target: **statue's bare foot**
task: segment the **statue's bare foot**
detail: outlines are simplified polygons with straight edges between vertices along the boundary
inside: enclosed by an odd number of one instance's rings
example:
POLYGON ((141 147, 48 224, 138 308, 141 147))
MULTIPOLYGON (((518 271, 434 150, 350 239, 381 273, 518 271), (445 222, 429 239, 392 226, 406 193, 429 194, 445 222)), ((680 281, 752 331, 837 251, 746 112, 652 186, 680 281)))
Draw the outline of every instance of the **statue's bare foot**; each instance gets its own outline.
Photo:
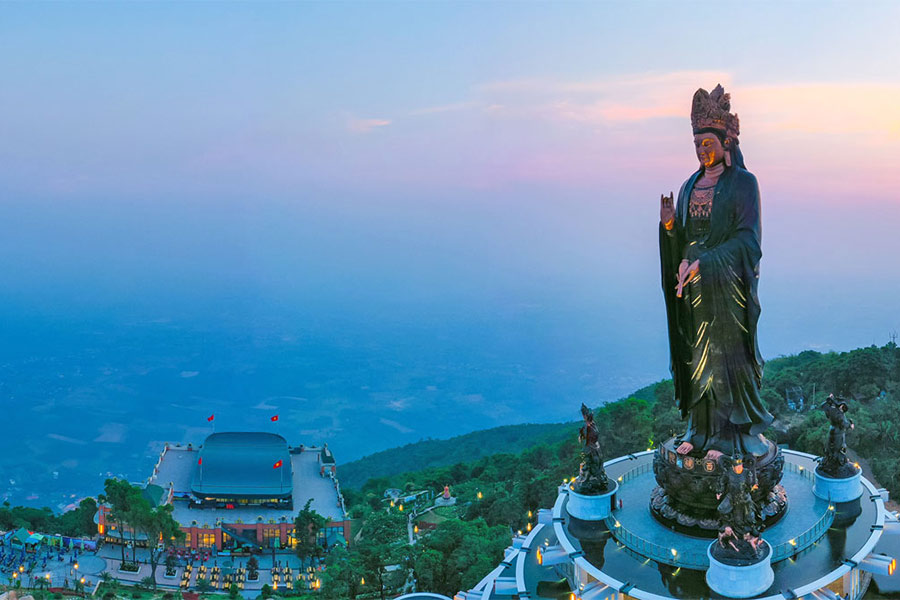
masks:
POLYGON ((677 454, 685 455, 689 453, 693 450, 693 445, 687 441, 681 443, 676 450, 677 454))
POLYGON ((716 450, 712 449, 707 452, 705 459, 707 460, 718 461, 718 459, 722 457, 723 453, 716 450))

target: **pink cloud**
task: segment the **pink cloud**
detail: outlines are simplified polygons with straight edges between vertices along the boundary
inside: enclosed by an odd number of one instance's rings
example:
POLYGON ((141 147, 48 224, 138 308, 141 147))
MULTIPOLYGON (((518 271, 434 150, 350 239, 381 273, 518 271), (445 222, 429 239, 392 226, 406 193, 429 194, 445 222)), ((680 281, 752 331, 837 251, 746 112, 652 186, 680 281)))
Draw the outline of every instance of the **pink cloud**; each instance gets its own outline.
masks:
POLYGON ((372 118, 367 119, 353 118, 349 118, 347 121, 347 127, 349 131, 356 133, 367 133, 371 132, 377 128, 385 127, 391 124, 391 120, 372 118))

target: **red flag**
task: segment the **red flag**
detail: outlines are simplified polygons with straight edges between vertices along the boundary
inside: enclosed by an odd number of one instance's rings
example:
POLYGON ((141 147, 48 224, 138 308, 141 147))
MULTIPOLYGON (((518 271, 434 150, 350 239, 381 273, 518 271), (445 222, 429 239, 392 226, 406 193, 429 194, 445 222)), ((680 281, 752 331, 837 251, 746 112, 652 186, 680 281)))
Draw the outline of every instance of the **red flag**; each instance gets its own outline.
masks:
POLYGON ((207 419, 208 422, 210 422, 214 420, 214 414, 212 415, 210 415, 207 419))
POLYGON ((277 415, 275 415, 271 417, 271 421, 274 422, 279 420, 279 416, 277 415))
POLYGON ((201 456, 198 460, 198 465, 202 465, 202 458, 201 456))
POLYGON ((275 464, 274 462, 273 468, 278 468, 282 467, 283 462, 280 458, 275 464))

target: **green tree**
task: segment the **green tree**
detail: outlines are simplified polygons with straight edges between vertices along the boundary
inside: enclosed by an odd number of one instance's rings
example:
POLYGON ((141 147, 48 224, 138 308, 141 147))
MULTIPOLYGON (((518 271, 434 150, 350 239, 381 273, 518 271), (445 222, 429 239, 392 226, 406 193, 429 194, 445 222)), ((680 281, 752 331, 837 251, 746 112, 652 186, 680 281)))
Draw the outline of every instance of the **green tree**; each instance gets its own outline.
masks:
POLYGON ((338 546, 329 552, 325 565, 325 569, 322 579, 322 595, 325 600, 355 600, 363 587, 364 570, 357 552, 351 552, 342 546, 338 546))
POLYGON ((376 590, 381 600, 385 600, 388 592, 398 586, 396 571, 389 571, 388 567, 395 565, 401 558, 400 548, 406 545, 406 514, 399 512, 379 510, 370 514, 363 525, 361 537, 354 550, 359 558, 367 588, 376 590))
POLYGON ((151 569, 151 576, 153 580, 153 588, 156 589, 156 571, 161 557, 174 542, 184 541, 185 535, 177 521, 173 518, 174 506, 167 504, 155 507, 151 507, 149 502, 141 496, 141 501, 135 503, 132 509, 132 517, 135 528, 146 536, 148 542, 148 546, 151 569))
POLYGON ((125 564, 125 530, 127 525, 134 532, 130 522, 132 506, 140 497, 140 491, 126 481, 112 478, 105 481, 104 492, 100 502, 110 505, 109 518, 114 522, 119 533, 121 544, 121 562, 125 564))
POLYGON ((477 519, 472 521, 449 520, 442 523, 430 535, 423 538, 413 551, 413 566, 418 589, 432 591, 451 596, 461 589, 469 589, 477 584, 480 579, 496 565, 509 541, 509 530, 503 526, 489 527, 483 519, 477 519))
POLYGON ((299 511, 294 521, 296 545, 295 550, 298 557, 302 559, 315 558, 321 558, 324 552, 323 548, 318 542, 319 531, 324 531, 328 520, 311 508, 312 499, 310 497, 305 504, 303 509, 299 511))
POLYGON ((123 537, 122 552, 122 561, 125 562, 124 545, 124 528, 129 530, 134 548, 133 561, 136 554, 136 539, 139 532, 146 537, 150 557, 152 585, 156 590, 156 571, 161 555, 171 546, 173 541, 183 540, 185 535, 173 517, 174 507, 170 504, 155 507, 143 496, 141 488, 119 479, 107 479, 105 485, 105 495, 101 498, 111 506, 110 517, 117 525, 123 537))

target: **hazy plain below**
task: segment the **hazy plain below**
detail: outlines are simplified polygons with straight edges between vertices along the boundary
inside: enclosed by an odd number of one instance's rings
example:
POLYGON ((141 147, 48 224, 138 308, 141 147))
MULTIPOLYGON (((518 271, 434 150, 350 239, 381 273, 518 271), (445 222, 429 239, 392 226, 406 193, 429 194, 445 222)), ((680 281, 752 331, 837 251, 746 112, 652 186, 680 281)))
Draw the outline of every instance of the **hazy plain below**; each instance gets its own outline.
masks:
MULTIPOLYGON (((0 253, 7 264, 1 300, 0 401, 3 416, 0 458, 0 500, 59 508, 102 490, 103 480, 112 474, 137 482, 147 478, 164 442, 200 444, 215 426, 217 431, 255 429, 280 432, 292 445, 329 443, 340 462, 429 437, 446 437, 503 424, 575 420, 581 402, 597 405, 669 375, 664 316, 659 286, 654 203, 614 218, 587 197, 553 201, 396 202, 383 199, 366 203, 144 202, 25 202, 0 204, 0 253)), ((765 357, 805 350, 843 350, 886 341, 897 326, 898 266, 885 257, 896 248, 895 209, 868 217, 866 228, 843 228, 840 247, 822 233, 839 230, 841 215, 794 215, 774 201, 767 215, 761 290, 763 305, 760 338, 765 357)))

